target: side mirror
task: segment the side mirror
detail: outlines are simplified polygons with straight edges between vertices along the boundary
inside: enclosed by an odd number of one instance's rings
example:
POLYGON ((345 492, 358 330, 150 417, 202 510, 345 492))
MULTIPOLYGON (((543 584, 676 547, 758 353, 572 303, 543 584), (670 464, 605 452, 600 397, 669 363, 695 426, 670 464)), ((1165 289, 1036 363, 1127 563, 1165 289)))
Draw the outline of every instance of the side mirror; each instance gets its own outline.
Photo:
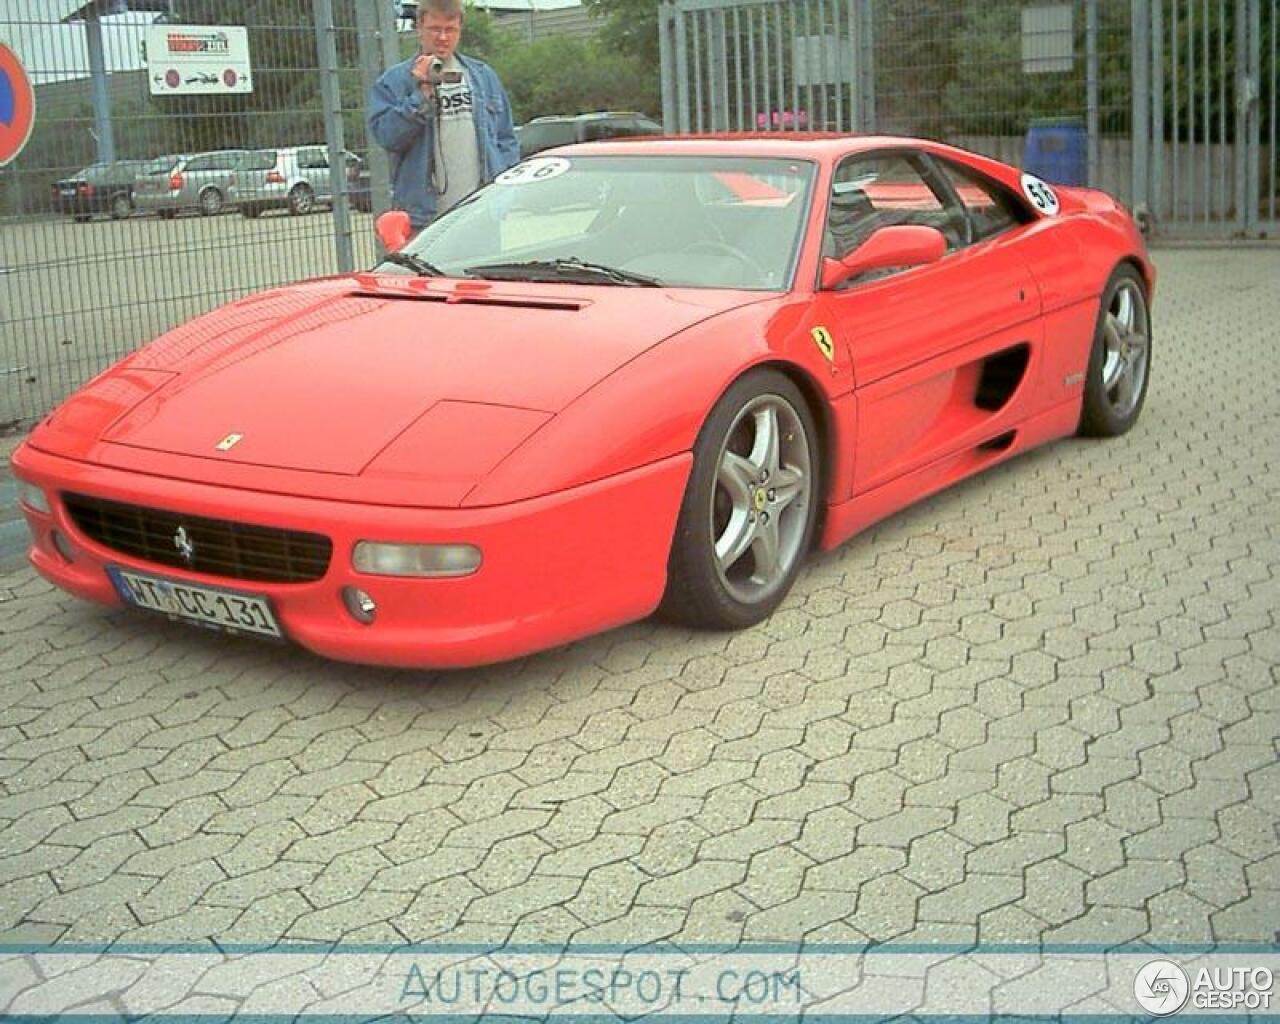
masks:
POLYGON ((378 217, 375 222, 375 231, 386 252, 396 252, 403 248, 413 234, 411 223, 408 213, 402 210, 389 210, 378 217))
POLYGON ((841 259, 824 258, 822 272, 822 288, 831 289, 867 271, 892 267, 913 267, 935 262, 945 254, 947 245, 944 235, 935 228, 921 225, 890 225, 875 230, 865 242, 841 259))

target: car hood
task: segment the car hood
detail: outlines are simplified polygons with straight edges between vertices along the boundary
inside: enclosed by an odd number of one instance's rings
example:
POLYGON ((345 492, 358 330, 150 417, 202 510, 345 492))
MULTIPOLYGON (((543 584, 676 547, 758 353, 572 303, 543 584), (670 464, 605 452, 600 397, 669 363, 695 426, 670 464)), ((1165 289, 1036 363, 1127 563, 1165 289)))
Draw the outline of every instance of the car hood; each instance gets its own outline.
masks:
MULTIPOLYGON (((269 488, 336 497, 369 494, 378 484, 415 504, 454 505, 497 463, 567 405, 650 347, 708 317, 762 297, 758 293, 479 282, 363 275, 278 289, 215 311, 163 336, 67 403, 52 420, 92 425, 98 433, 90 453, 82 435, 71 444, 76 454, 113 465, 245 485, 247 468, 276 471, 269 488), (145 396, 106 423, 75 415, 75 403, 93 401, 90 391, 123 384, 127 376, 135 398, 140 378, 147 380, 145 396), (359 480, 361 487, 299 481, 300 474, 359 480)), ((32 439, 38 446, 58 453, 58 429, 32 439)))

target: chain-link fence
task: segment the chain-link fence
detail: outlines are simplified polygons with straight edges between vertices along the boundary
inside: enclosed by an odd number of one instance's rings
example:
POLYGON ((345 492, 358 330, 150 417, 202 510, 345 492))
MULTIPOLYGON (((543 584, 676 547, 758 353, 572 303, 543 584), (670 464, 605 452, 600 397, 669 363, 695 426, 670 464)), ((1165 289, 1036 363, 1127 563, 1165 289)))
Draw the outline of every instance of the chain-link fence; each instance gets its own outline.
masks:
POLYGON ((81 0, 4 0, 3 41, 20 53, 34 88, 37 113, 33 134, 19 158, 0 170, 0 424, 24 422, 43 413, 73 387, 161 331, 226 301, 270 285, 372 264, 375 246, 370 215, 374 195, 365 123, 366 78, 381 69, 383 52, 354 1, 141 0, 106 6, 81 0), (156 61, 148 71, 144 54, 157 6, 173 13, 165 35, 181 47, 205 44, 195 26, 245 28, 252 62, 252 92, 230 94, 155 94, 165 69, 156 61))

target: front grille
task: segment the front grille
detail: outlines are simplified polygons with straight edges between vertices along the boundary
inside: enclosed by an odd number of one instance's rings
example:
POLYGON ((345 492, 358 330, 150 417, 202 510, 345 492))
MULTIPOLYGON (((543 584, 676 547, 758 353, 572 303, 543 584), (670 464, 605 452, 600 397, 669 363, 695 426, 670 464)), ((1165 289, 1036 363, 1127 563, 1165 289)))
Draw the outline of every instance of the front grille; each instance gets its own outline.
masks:
POLYGON ((104 547, 148 562, 236 580, 281 583, 314 581, 325 576, 332 554, 332 542, 323 535, 193 516, 64 492, 61 499, 80 532, 104 547), (190 561, 184 559, 175 540, 181 527, 195 552, 190 561))

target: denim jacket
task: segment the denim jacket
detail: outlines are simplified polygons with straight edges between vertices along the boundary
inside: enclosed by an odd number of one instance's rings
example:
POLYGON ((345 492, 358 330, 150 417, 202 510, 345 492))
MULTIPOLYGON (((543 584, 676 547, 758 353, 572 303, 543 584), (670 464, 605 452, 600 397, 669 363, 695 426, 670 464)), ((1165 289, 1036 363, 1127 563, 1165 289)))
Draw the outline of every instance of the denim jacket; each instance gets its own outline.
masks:
MULTIPOLYGON (((428 184, 431 179, 436 121, 434 105, 425 99, 411 71, 413 58, 389 68, 377 81, 370 95, 368 122, 373 137, 389 154, 394 207, 408 211, 414 229, 427 225, 437 213, 437 196, 428 184)), ((495 72, 487 63, 458 54, 473 94, 473 115, 482 167, 482 181, 488 181, 518 161, 520 151, 515 137, 510 102, 495 72)))

